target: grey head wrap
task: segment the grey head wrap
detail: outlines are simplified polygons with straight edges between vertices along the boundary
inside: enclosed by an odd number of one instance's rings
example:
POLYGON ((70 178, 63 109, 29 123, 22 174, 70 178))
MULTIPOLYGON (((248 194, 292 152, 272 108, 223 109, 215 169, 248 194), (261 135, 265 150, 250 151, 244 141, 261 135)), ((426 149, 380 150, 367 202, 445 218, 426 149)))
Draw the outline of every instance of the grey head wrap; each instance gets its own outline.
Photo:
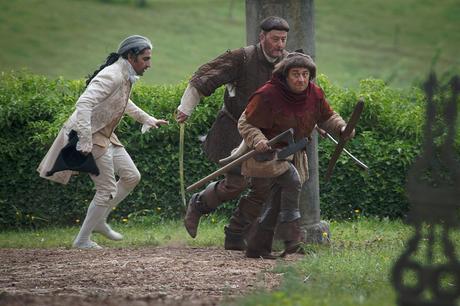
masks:
POLYGON ((117 51, 118 54, 121 55, 127 51, 133 48, 139 48, 139 50, 144 50, 142 49, 148 48, 152 49, 153 47, 151 42, 148 38, 138 35, 133 35, 124 39, 120 44, 117 51))

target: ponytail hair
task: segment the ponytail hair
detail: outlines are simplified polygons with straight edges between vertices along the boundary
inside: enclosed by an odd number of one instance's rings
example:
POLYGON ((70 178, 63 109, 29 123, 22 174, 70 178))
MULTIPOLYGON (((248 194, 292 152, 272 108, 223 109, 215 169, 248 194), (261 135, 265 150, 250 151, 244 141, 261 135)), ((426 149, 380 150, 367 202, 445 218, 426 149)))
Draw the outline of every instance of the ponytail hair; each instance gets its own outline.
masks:
POLYGON ((100 66, 97 70, 92 73, 94 74, 89 74, 87 77, 85 89, 88 86, 91 81, 100 71, 106 67, 111 65, 116 62, 119 58, 121 56, 117 53, 113 52, 109 54, 110 55, 106 58, 106 62, 100 66))
POLYGON ((110 55, 106 58, 106 62, 100 66, 97 70, 87 76, 86 84, 85 88, 88 87, 88 86, 91 81, 100 71, 106 67, 111 65, 117 61, 120 57, 127 59, 130 54, 134 56, 138 56, 139 54, 143 53, 145 49, 152 49, 149 47, 140 48, 138 47, 134 47, 121 54, 121 55, 117 53, 113 52, 109 54, 110 55))

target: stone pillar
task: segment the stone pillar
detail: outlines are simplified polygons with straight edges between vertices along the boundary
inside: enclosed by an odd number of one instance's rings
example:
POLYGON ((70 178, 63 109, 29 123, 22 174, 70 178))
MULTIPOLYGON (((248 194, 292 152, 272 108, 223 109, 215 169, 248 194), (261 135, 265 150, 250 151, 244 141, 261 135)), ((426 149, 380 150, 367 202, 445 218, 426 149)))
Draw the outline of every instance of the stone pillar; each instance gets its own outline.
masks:
MULTIPOLYGON (((247 44, 254 44, 258 42, 258 37, 260 32, 259 25, 262 20, 268 16, 275 15, 286 19, 290 26, 290 30, 288 34, 287 47, 287 51, 293 51, 297 49, 302 49, 315 60, 315 38, 314 15, 314 0, 246 0, 246 26, 247 44)), ((329 229, 328 224, 320 220, 320 207, 319 190, 318 167, 318 153, 317 149, 318 141, 317 134, 315 131, 312 136, 312 141, 308 144, 307 150, 309 169, 309 179, 302 188, 300 204, 301 220, 301 225, 304 232, 306 242, 327 242, 329 238, 329 229)))
POLYGON ((313 0, 285 0, 281 1, 275 0, 246 0, 246 26, 247 44, 254 44, 258 42, 258 37, 260 32, 259 25, 262 20, 267 17, 273 15, 279 16, 287 20, 290 26, 290 32, 288 33, 287 50, 291 51, 302 48, 304 52, 315 58, 314 9, 313 0))

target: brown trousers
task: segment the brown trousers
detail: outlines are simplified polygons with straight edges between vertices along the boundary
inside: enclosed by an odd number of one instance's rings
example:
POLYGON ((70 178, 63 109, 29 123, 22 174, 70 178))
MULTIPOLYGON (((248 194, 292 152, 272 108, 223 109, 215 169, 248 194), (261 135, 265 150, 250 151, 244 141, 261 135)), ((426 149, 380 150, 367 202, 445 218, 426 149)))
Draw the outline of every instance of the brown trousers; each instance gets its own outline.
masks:
POLYGON ((299 202, 301 187, 300 179, 297 171, 291 163, 290 168, 280 176, 271 178, 252 178, 253 186, 265 194, 266 199, 264 207, 260 217, 260 223, 265 225, 264 228, 274 230, 279 216, 279 222, 289 222, 300 218, 299 202))
POLYGON ((266 197, 266 189, 259 189, 251 183, 252 182, 240 174, 240 168, 236 168, 226 173, 225 178, 219 181, 213 193, 203 194, 199 201, 204 202, 206 206, 213 210, 215 209, 225 202, 236 199, 245 191, 249 188, 249 192, 240 199, 236 208, 231 216, 228 228, 231 232, 242 234, 246 233, 252 223, 259 215, 266 197))

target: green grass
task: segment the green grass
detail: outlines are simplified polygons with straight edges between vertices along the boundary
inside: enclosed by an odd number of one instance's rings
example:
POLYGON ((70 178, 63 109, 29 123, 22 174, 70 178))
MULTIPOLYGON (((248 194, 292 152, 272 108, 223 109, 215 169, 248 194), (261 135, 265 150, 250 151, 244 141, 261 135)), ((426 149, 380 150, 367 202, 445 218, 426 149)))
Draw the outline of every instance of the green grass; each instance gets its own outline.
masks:
POLYGON ((134 5, 110 4, 101 1, 79 0, 19 0, 17 1, 1 1, 0 6, 0 44, 2 51, 0 55, 0 70, 16 69, 26 67, 35 72, 52 76, 62 75, 67 78, 81 78, 96 69, 110 52, 116 51, 119 42, 125 37, 135 33, 147 36, 152 39, 154 46, 152 68, 146 75, 146 82, 163 83, 177 83, 189 77, 199 64, 211 59, 228 48, 236 48, 244 45, 245 37, 240 33, 244 26, 243 3, 237 3, 231 12, 226 0, 214 1, 150 1, 148 8, 140 8, 134 5))
MULTIPOLYGON (((153 67, 144 77, 147 83, 177 83, 186 79, 202 64, 226 50, 245 45, 245 6, 243 0, 178 0, 172 1, 148 0, 146 8, 139 8, 130 1, 118 1, 76 0, 16 0, 0 2, 0 71, 26 67, 36 73, 73 79, 82 78, 97 68, 108 53, 116 49, 118 42, 129 34, 137 33, 150 37, 154 42, 153 67)), ((320 74, 324 73, 335 83, 349 87, 356 87, 360 79, 371 77, 381 78, 398 87, 405 87, 424 79, 434 61, 438 72, 460 72, 460 61, 458 55, 460 48, 460 2, 456 0, 392 0, 384 1, 352 0, 348 1, 330 0, 326 1, 315 1, 316 35, 316 56, 320 74)))
MULTIPOLYGON (((91 236, 93 240, 105 247, 135 247, 179 245, 188 246, 198 246, 202 247, 211 246, 223 246, 224 234, 222 230, 227 221, 215 219, 214 217, 205 218, 200 224, 199 233, 197 239, 191 239, 183 226, 182 220, 178 221, 169 220, 161 221, 157 218, 153 219, 149 217, 137 217, 125 222, 116 222, 112 224, 112 228, 121 232, 125 237, 122 241, 116 242, 108 240, 96 233, 91 236)), ((73 240, 79 231, 79 226, 72 226, 64 228, 49 228, 37 230, 29 230, 7 231, 0 232, 0 248, 55 248, 59 247, 70 248, 73 240)))
POLYGON ((391 82, 395 86, 406 86, 415 81, 423 80, 434 62, 437 71, 441 73, 450 70, 459 73, 460 63, 458 56, 458 52, 460 45, 460 21, 458 17, 460 13, 460 2, 455 0, 438 1, 424 0, 403 0, 375 1, 350 0, 352 1, 316 1, 317 15, 317 56, 320 71, 328 75, 342 85, 352 85, 358 79, 369 76, 381 78, 391 82))
MULTIPOLYGON (((310 245, 306 247, 306 256, 299 261, 289 265, 280 260, 273 273, 283 273, 283 281, 280 288, 271 292, 260 291, 237 300, 234 305, 307 305, 311 306, 330 305, 352 306, 359 305, 395 305, 396 294, 389 280, 392 267, 404 249, 413 232, 413 228, 399 221, 381 220, 370 218, 362 218, 358 217, 353 221, 331 222, 332 239, 330 245, 310 245)), ((95 241, 108 248, 128 247, 185 246, 203 247, 212 246, 223 247, 223 227, 227 221, 212 215, 201 221, 198 238, 194 239, 189 238, 180 221, 163 221, 149 217, 137 217, 121 223, 115 223, 113 227, 125 234, 125 240, 118 242, 111 242, 94 234, 95 241)), ((36 230, 0 232, 0 248, 51 248, 62 247, 69 248, 72 240, 78 231, 77 227, 36 230)), ((451 237, 456 249, 456 258, 460 249, 460 234, 457 230, 451 237)), ((419 257, 423 257, 427 242, 420 243, 419 257)), ((441 253, 435 253, 435 262, 442 262, 446 259, 441 253)), ((424 225, 424 235, 429 227, 424 225)), ((451 288, 453 283, 447 283, 451 288)))
MULTIPOLYGON (((235 304, 240 306, 259 305, 274 305, 292 306, 296 305, 323 306, 335 305, 346 306, 366 305, 371 306, 386 306, 396 305, 397 295, 390 282, 390 277, 393 265, 405 248, 406 243, 413 233, 413 229, 399 221, 365 219, 360 221, 332 223, 331 229, 333 238, 330 246, 309 246, 305 258, 298 263, 290 266, 284 265, 278 265, 275 272, 284 274, 284 282, 278 290, 271 292, 261 292, 238 300, 235 304)), ((452 238, 456 246, 457 258, 460 251, 460 236, 458 232, 452 238)), ((413 284, 415 279, 405 275, 404 284, 413 284)), ((436 263, 447 261, 444 255, 434 257, 436 263)), ((453 290, 453 280, 445 283, 446 288, 453 290)), ((426 249, 426 241, 420 244, 420 250, 426 249)))

